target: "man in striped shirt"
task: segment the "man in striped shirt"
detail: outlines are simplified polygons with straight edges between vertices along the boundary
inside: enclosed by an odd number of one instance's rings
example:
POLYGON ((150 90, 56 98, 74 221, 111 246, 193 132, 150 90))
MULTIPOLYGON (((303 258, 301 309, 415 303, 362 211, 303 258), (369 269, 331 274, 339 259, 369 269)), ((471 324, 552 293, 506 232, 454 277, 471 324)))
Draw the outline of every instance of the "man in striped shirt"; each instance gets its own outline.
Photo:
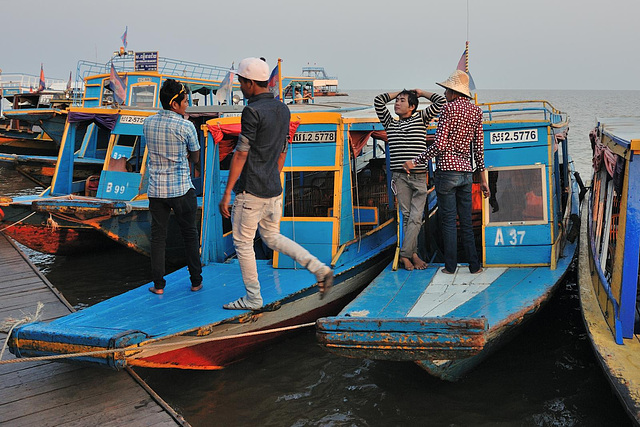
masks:
MULTIPOLYGON (((482 110, 470 101, 469 78, 465 72, 457 70, 445 81, 437 84, 445 88, 446 105, 443 110, 438 123, 435 142, 424 152, 405 163, 404 167, 407 172, 413 174, 432 157, 436 157, 435 183, 443 233, 445 266, 442 273, 453 274, 457 272, 457 233, 456 216, 459 219, 462 241, 468 259, 470 272, 475 274, 483 271, 476 250, 472 222, 472 186, 474 170, 484 171, 483 118, 482 110)), ((491 195, 483 172, 481 176, 481 189, 485 198, 491 195)))
POLYGON ((445 98, 437 94, 419 89, 380 94, 374 100, 374 106, 379 119, 387 132, 392 180, 396 188, 398 202, 403 215, 403 223, 404 235, 400 252, 400 259, 405 269, 409 270, 418 269, 425 269, 428 265, 417 255, 417 240, 422 222, 427 193, 426 166, 420 166, 410 174, 402 168, 404 164, 426 150, 427 127, 430 121, 438 115, 445 102, 445 98), (429 99, 432 104, 425 109, 417 110, 419 96, 429 99), (395 98, 394 112, 398 115, 398 119, 394 119, 385 105, 395 98))

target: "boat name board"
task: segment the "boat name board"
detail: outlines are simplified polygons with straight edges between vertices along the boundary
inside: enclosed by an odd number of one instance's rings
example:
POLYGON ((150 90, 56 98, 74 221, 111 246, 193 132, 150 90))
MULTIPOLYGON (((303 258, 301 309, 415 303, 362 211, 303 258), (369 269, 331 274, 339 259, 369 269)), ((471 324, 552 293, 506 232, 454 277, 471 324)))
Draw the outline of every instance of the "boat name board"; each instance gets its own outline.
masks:
POLYGON ((143 124, 146 117, 141 116, 137 116, 121 115, 120 118, 119 122, 122 124, 128 124, 141 125, 143 124))
POLYGON ((293 137, 293 143, 304 143, 327 142, 336 142, 336 131, 311 131, 309 132, 296 132, 293 137))
POLYGON ((158 52, 157 51, 153 52, 135 52, 134 62, 134 66, 136 71, 157 71, 158 67, 158 52))
POLYGON ((538 141, 538 133, 537 129, 525 129, 521 130, 516 130, 500 131, 490 132, 490 144, 504 144, 522 142, 534 142, 538 141))

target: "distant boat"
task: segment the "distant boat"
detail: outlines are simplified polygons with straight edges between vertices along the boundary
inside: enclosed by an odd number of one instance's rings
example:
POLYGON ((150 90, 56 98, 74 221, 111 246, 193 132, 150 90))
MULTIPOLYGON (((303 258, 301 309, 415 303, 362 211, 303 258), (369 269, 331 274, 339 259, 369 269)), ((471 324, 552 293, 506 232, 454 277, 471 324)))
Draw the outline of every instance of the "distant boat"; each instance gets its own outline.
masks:
POLYGON ((571 267, 576 249, 578 195, 567 137, 568 117, 543 101, 515 102, 478 104, 484 111, 484 146, 487 180, 493 194, 491 199, 482 199, 478 184, 474 184, 473 203, 474 230, 477 248, 485 271, 472 275, 466 264, 459 265, 455 274, 445 274, 441 263, 436 262, 442 249, 437 230, 437 200, 430 201, 425 222, 425 237, 429 266, 424 270, 397 269, 398 257, 353 301, 336 316, 317 320, 318 341, 328 350, 341 356, 400 361, 414 361, 432 375, 447 380, 458 380, 507 340, 544 305, 571 267))
POLYGON ((315 66, 302 67, 302 77, 312 79, 313 91, 314 96, 346 96, 346 93, 340 93, 338 87, 338 77, 333 76, 328 76, 324 68, 325 67, 315 66))
POLYGON ((56 155, 61 135, 57 135, 57 140, 43 130, 38 120, 21 120, 20 114, 13 115, 27 110, 37 112, 39 117, 46 116, 46 113, 58 109, 66 109, 72 102, 72 93, 65 91, 65 82, 57 79, 45 79, 47 89, 40 91, 33 90, 39 83, 39 77, 25 74, 1 74, 0 79, 0 99, 5 98, 11 105, 11 109, 4 109, 0 104, 0 153, 52 155, 56 155))
POLYGON ((636 425, 640 424, 640 332, 638 286, 640 250, 640 168, 637 160, 640 153, 640 117, 623 117, 599 118, 596 129, 591 133, 592 148, 594 152, 593 171, 590 196, 582 213, 583 221, 580 246, 579 281, 581 309, 587 333, 598 361, 618 398, 636 425))
POLYGON ((369 138, 382 129, 376 118, 350 118, 349 114, 330 112, 308 113, 292 113, 292 125, 295 130, 281 177, 284 184, 283 216, 280 227, 282 233, 305 247, 322 261, 333 266, 335 273, 334 286, 324 297, 320 297, 315 277, 287 256, 271 252, 260 240, 256 241, 258 269, 265 308, 254 311, 223 310, 222 305, 241 296, 245 291, 233 244, 229 222, 223 219, 218 208, 228 170, 221 158, 221 150, 228 152, 230 140, 212 133, 229 131, 240 126, 240 116, 207 121, 207 129, 201 240, 204 286, 200 292, 191 292, 188 272, 185 267, 167 275, 167 286, 162 296, 149 293, 148 284, 54 321, 27 324, 13 330, 9 344, 11 351, 19 357, 104 350, 105 354, 83 355, 66 361, 96 364, 118 369, 128 365, 156 368, 219 369, 283 334, 283 327, 302 325, 324 315, 335 313, 378 273, 392 256, 397 226, 389 202, 387 166, 383 152, 369 138))

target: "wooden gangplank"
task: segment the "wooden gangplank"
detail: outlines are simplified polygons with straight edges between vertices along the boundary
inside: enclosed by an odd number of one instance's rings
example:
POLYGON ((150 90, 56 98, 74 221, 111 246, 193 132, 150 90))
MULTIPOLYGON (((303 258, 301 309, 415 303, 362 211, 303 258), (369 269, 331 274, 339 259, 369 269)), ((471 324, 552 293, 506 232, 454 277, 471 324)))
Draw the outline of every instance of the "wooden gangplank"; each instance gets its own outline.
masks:
MULTIPOLYGON (((13 426, 109 425, 146 426, 162 426, 189 425, 186 421, 149 388, 135 372, 129 369, 117 372, 104 369, 51 361, 0 364, 0 425, 13 426)), ((41 320, 50 320, 70 313, 75 310, 48 281, 9 238, 0 233, 0 322, 9 317, 18 318, 35 313, 38 301, 44 304, 41 320)), ((2 360, 14 359, 13 355, 6 350, 2 360)), ((4 344, 7 334, 0 331, 0 338, 4 344)))

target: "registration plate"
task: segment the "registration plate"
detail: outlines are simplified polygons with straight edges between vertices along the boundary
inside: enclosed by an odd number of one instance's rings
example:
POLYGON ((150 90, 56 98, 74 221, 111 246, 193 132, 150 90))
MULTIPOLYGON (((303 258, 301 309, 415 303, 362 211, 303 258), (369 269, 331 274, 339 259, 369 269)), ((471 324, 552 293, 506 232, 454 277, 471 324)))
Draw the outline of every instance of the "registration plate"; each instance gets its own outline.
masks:
POLYGON ((136 116, 122 115, 120 118, 120 123, 123 124, 132 124, 139 125, 144 123, 145 117, 140 116, 136 116))
POLYGON ((537 129, 528 129, 524 130, 520 130, 502 131, 490 132, 490 144, 505 144, 510 143, 529 142, 533 142, 538 141, 538 133, 537 129))
POLYGON ((336 131, 317 131, 315 132, 298 132, 294 134, 293 139, 293 143, 303 143, 326 142, 336 142, 336 131))

